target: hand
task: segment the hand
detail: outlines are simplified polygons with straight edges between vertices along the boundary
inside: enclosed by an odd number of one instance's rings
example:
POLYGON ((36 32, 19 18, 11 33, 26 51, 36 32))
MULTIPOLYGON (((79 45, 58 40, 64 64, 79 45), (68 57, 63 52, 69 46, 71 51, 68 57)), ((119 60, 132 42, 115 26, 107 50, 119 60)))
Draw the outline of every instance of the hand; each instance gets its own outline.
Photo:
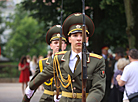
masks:
POLYGON ((121 75, 117 75, 116 80, 119 81, 121 77, 121 75))
POLYGON ((55 102, 59 102, 60 99, 62 95, 59 95, 57 100, 56 98, 56 95, 54 95, 54 100, 55 102))
POLYGON ((34 92, 34 90, 32 90, 28 87, 30 86, 28 86, 25 91, 25 93, 30 100, 31 95, 32 96, 34 92))

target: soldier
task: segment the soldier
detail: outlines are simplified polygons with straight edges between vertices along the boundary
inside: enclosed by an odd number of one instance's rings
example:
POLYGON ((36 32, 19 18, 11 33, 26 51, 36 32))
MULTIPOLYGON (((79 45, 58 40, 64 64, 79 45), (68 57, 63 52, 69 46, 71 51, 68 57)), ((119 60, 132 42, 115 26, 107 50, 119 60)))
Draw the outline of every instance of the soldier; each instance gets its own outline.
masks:
MULTIPOLYGON (((53 52, 52 56, 48 58, 49 57, 40 60, 39 63, 38 68, 37 66, 35 74, 30 82, 31 83, 36 76, 41 72, 42 72, 43 69, 48 66, 52 59, 54 55, 54 53, 58 52, 59 50, 59 44, 60 30, 61 26, 60 25, 56 25, 52 27, 48 30, 48 31, 46 35, 46 41, 49 46, 50 44, 50 46, 53 51, 53 52)), ((54 98, 55 92, 53 91, 57 89, 56 88, 54 84, 53 77, 52 78, 43 83, 44 88, 44 92, 39 102, 54 102, 54 98)), ((62 37, 62 50, 65 50, 66 48, 67 43, 66 45, 66 43, 67 41, 65 37, 62 37)), ((22 101, 23 102, 28 102, 30 101, 29 97, 28 99, 26 95, 25 95, 22 101)))
MULTIPOLYGON (((43 70, 29 85, 29 88, 26 89, 26 93, 27 97, 31 97, 35 89, 42 83, 46 80, 50 78, 54 75, 55 76, 56 74, 60 81, 60 86, 62 91, 62 95, 59 101, 60 102, 81 102, 82 100, 82 87, 81 68, 81 61, 79 61, 79 57, 81 60, 82 42, 82 23, 83 25, 82 18, 83 18, 82 13, 75 13, 66 18, 66 19, 63 24, 63 34, 64 34, 66 38, 67 36, 70 44, 71 42, 71 51, 66 51, 60 52, 55 54, 55 56, 53 60, 48 67, 43 70), (74 64, 78 61, 78 65, 74 64)), ((87 57, 87 77, 88 75, 86 86, 86 94, 87 98, 86 101, 89 102, 100 102, 102 99, 104 95, 105 91, 105 79, 106 79, 104 71, 105 71, 105 65, 104 58, 101 56, 96 54, 90 53, 89 53, 87 57)), ((88 42, 88 38, 93 35, 94 29, 94 25, 91 19, 86 15, 85 14, 86 30, 87 35, 86 39, 86 43, 88 42)))

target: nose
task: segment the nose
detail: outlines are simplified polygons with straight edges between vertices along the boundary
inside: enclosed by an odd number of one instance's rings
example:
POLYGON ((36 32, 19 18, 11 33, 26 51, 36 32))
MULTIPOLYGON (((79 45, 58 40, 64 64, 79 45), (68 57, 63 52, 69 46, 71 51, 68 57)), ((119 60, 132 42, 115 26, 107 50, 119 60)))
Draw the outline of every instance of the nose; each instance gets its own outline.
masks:
POLYGON ((80 35, 78 35, 77 40, 81 40, 82 38, 82 36, 80 35))

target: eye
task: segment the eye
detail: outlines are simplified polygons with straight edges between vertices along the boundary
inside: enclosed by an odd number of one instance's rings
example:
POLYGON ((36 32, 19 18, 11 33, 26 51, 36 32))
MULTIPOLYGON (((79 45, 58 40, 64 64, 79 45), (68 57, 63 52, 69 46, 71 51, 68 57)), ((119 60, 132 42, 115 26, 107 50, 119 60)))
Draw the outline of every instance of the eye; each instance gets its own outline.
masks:
POLYGON ((57 40, 56 42, 55 40, 54 44, 58 44, 57 40))
POLYGON ((64 40, 63 42, 62 40, 62 44, 65 44, 64 40))
POLYGON ((77 37, 77 34, 73 34, 73 37, 77 37))

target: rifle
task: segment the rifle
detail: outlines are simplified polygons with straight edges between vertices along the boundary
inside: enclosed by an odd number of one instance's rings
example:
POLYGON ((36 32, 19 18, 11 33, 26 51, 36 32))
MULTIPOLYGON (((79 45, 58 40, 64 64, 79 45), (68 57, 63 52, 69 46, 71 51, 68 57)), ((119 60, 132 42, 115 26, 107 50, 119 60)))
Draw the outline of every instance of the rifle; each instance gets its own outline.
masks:
MULTIPOLYGON (((62 51, 62 18, 63 10, 62 12, 63 6, 63 0, 62 0, 61 9, 61 27, 60 32, 59 45, 59 52, 62 51)), ((56 99, 58 99, 59 93, 59 79, 57 77, 57 82, 56 95, 56 99)))
POLYGON ((82 62, 81 66, 82 72, 81 74, 82 78, 82 102, 86 102, 86 88, 87 74, 87 55, 86 40, 86 34, 85 19, 85 0, 82 0, 83 6, 83 18, 82 33, 82 58, 81 62, 82 62))

